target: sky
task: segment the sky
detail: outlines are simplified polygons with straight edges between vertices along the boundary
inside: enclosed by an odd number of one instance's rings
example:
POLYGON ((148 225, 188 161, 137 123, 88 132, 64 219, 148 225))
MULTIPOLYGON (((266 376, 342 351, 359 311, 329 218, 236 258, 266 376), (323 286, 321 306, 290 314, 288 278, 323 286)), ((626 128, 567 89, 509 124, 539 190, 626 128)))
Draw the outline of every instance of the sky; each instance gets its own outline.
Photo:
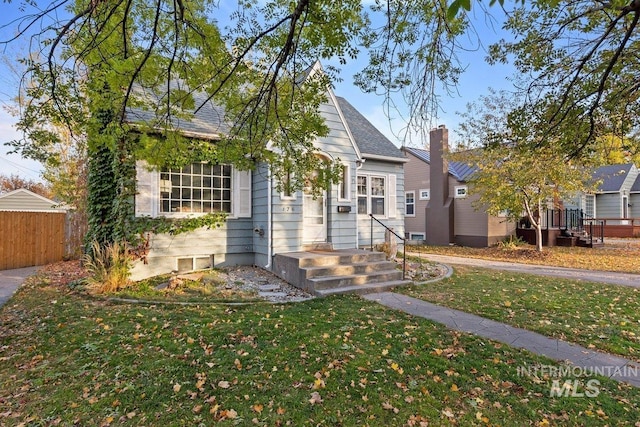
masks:
MULTIPOLYGON (((488 94, 489 88, 500 89, 510 87, 509 77, 514 73, 509 67, 503 65, 491 66, 485 62, 486 48, 493 42, 504 36, 495 25, 488 25, 481 11, 473 10, 473 24, 482 41, 483 45, 479 47, 470 40, 468 44, 470 50, 459 57, 466 69, 459 82, 458 93, 451 96, 441 94, 440 113, 430 120, 429 127, 445 125, 450 129, 450 143, 455 141, 455 131, 460 121, 459 113, 465 111, 467 103, 475 101, 482 95, 488 94)), ((16 154, 8 154, 9 148, 4 143, 20 137, 14 127, 17 119, 6 111, 6 107, 10 107, 17 93, 18 78, 9 66, 27 49, 25 40, 6 46, 0 46, 0 173, 7 175, 16 174, 24 178, 36 181, 40 180, 41 165, 34 161, 22 158, 16 154)), ((396 145, 400 147, 404 142, 398 138, 405 124, 397 113, 388 118, 383 107, 384 98, 380 95, 362 93, 360 89, 354 86, 352 76, 360 69, 367 58, 365 52, 358 59, 340 67, 342 81, 335 84, 334 92, 338 95, 344 97, 396 145)), ((23 13, 20 9, 21 0, 0 4, 2 11, 0 15, 0 40, 5 40, 13 34, 12 25, 2 28, 5 24, 10 23, 15 19, 21 17, 23 13)), ((428 143, 413 136, 408 145, 423 147, 428 143)), ((402 100, 396 99, 397 103, 402 107, 402 100)))

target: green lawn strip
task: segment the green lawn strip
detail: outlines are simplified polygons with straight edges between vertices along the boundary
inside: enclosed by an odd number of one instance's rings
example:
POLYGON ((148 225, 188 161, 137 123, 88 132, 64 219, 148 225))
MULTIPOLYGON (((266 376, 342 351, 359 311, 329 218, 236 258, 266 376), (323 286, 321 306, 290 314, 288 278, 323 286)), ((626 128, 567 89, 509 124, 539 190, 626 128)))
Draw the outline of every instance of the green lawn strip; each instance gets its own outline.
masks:
MULTIPOLYGON (((439 325, 351 296, 324 298, 289 305, 205 306, 183 306, 118 304, 89 298, 79 294, 34 283, 21 289, 0 311, 0 403, 0 425, 214 425, 341 425, 345 426, 416 425, 428 421, 430 425, 571 425, 634 425, 640 406, 640 390, 601 377, 594 397, 549 396, 554 378, 537 378, 522 374, 521 367, 556 366, 553 362, 520 350, 443 328, 439 325)), ((577 378, 580 388, 588 378, 577 378)))
POLYGON ((419 245, 407 247, 410 252, 426 255, 431 254, 483 259, 539 265, 548 265, 564 267, 568 266, 590 270, 609 271, 640 274, 640 247, 634 245, 627 248, 616 247, 605 243, 604 248, 564 247, 545 247, 542 253, 538 253, 534 246, 526 245, 509 248, 492 247, 486 248, 475 248, 459 246, 429 246, 419 245))
POLYGON ((421 299, 468 312, 553 337, 634 359, 640 361, 640 289, 582 281, 546 277, 457 266, 452 277, 438 282, 404 288, 399 291, 421 299))

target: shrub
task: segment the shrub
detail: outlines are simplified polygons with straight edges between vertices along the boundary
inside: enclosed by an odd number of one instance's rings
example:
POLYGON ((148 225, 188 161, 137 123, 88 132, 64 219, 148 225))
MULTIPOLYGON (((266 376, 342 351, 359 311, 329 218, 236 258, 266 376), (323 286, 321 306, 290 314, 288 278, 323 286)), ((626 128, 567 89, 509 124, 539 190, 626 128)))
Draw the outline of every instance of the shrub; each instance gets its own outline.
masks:
POLYGON ((523 241, 521 237, 513 235, 509 235, 511 236, 508 236, 503 240, 497 244, 498 247, 502 249, 515 249, 518 247, 527 245, 527 242, 523 241))
POLYGON ((89 274, 87 281, 90 288, 97 293, 110 293, 115 292, 124 288, 130 283, 129 279, 132 259, 126 244, 115 242, 102 247, 96 240, 91 244, 91 252, 85 255, 83 259, 84 266, 89 274))

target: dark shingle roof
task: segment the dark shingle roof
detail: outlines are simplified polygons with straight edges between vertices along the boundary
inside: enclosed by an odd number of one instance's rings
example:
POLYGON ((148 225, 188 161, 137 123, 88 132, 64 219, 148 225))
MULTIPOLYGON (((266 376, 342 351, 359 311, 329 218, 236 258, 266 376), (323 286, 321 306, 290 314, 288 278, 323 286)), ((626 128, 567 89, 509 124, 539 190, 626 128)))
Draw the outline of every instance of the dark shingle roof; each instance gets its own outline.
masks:
POLYGON ((593 172, 592 178, 597 181, 601 181, 597 190, 604 192, 616 192, 620 190, 631 169, 632 164, 617 164, 615 165, 608 165, 600 167, 593 172))
MULTIPOLYGON (((462 162, 452 161, 448 161, 448 169, 450 174, 459 181, 462 182, 466 181, 476 170, 476 168, 462 162)), ((406 147, 405 146, 405 150, 423 161, 430 164, 430 151, 422 149, 406 147)))
MULTIPOLYGON (((168 119, 165 117, 158 117, 155 112, 139 108, 131 108, 127 110, 126 117, 126 122, 144 124, 160 129, 167 125, 169 129, 177 130, 188 136, 197 137, 208 139, 216 139, 221 135, 227 134, 230 130, 229 124, 225 122, 224 118, 225 114, 223 108, 214 104, 212 101, 208 100, 206 94, 197 92, 192 94, 196 111, 192 117, 182 117, 175 115, 171 115, 168 119)), ((166 101, 166 92, 162 94, 138 87, 133 89, 136 96, 146 100, 150 103, 159 104, 166 101)), ((175 83, 175 87, 171 89, 182 89, 186 91, 186 88, 181 88, 179 83, 175 83)), ((186 111, 187 114, 192 114, 194 111, 186 111)))
POLYGON ((636 193, 640 192, 640 176, 639 174, 635 181, 630 190, 630 192, 632 192, 636 193))
POLYGON ((397 147, 387 138, 370 122, 348 102, 343 97, 336 97, 337 101, 357 146, 365 159, 369 155, 398 159, 398 161, 404 161, 404 157, 400 149, 397 147))

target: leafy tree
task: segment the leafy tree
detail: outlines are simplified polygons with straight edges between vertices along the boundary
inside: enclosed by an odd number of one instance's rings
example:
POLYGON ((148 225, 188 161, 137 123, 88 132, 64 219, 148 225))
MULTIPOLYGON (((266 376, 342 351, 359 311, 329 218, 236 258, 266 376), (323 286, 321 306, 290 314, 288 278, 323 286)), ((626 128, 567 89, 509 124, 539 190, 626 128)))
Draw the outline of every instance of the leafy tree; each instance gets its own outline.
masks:
POLYGON ((597 138, 594 144, 593 162, 598 166, 605 165, 633 163, 639 166, 640 162, 640 144, 636 138, 632 137, 622 137, 612 134, 608 134, 597 138))
POLYGON ((516 67, 520 78, 519 84, 526 97, 525 102, 531 107, 543 108, 547 111, 545 121, 538 123, 549 136, 548 142, 562 141, 564 152, 571 156, 590 155, 597 147, 596 141, 611 134, 628 136, 636 133, 640 90, 637 80, 640 62, 635 52, 640 42, 639 35, 640 3, 634 0, 630 1, 595 2, 586 0, 570 1, 533 0, 509 13, 504 28, 514 34, 514 41, 502 41, 491 47, 490 60, 495 63, 511 63, 516 67), (566 139, 565 134, 572 134, 576 138, 566 139))
POLYGON ((12 191, 19 189, 25 189, 42 196, 48 198, 52 197, 51 189, 41 182, 23 178, 15 174, 8 175, 0 174, 0 194, 6 193, 12 191))
POLYGON ((461 127, 466 143, 456 152, 449 155, 452 159, 465 162, 477 169, 469 180, 469 193, 477 195, 476 208, 486 210, 489 214, 496 215, 507 212, 511 220, 517 220, 524 215, 535 230, 537 251, 542 251, 542 214, 551 201, 574 196, 577 192, 586 190, 590 174, 589 168, 566 155, 562 149, 562 141, 550 141, 537 122, 546 120, 542 110, 530 110, 518 106, 518 99, 511 94, 494 92, 491 96, 484 97, 481 104, 471 104, 465 115, 466 120, 461 127))

